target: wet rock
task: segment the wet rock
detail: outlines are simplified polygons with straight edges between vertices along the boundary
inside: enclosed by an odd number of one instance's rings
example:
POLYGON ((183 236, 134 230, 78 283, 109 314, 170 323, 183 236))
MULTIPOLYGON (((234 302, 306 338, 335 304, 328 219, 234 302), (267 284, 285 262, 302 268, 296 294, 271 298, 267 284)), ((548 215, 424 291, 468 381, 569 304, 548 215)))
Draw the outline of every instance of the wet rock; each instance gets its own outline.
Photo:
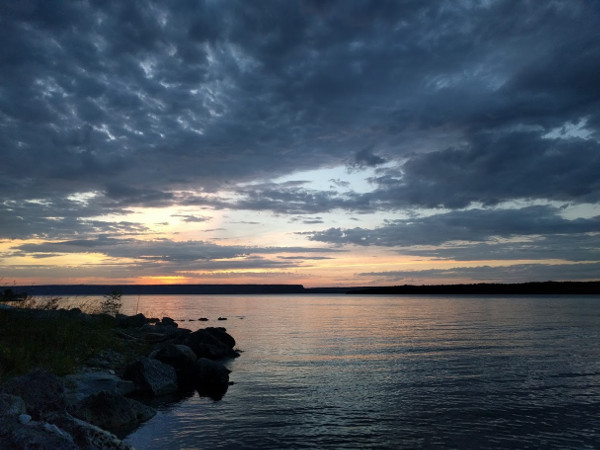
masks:
POLYGON ((174 368, 158 360, 146 357, 144 357, 126 367, 124 375, 125 379, 133 381, 138 392, 145 395, 157 396, 174 392, 178 390, 177 381, 177 375, 174 368))
POLYGON ((210 397, 216 400, 220 400, 225 394, 229 385, 229 376, 230 370, 219 362, 204 358, 199 358, 191 367, 189 372, 190 380, 200 395, 210 397))
POLYGON ((66 405, 65 389, 62 380, 44 369, 38 369, 25 375, 7 380, 2 386, 4 394, 11 394, 19 397, 24 401, 28 413, 36 419, 41 418, 47 412, 65 409, 66 405))
POLYGON ((114 392, 102 391, 89 396, 68 411, 74 416, 108 431, 118 431, 128 428, 130 429, 151 418, 156 414, 155 410, 133 399, 128 398, 114 392))

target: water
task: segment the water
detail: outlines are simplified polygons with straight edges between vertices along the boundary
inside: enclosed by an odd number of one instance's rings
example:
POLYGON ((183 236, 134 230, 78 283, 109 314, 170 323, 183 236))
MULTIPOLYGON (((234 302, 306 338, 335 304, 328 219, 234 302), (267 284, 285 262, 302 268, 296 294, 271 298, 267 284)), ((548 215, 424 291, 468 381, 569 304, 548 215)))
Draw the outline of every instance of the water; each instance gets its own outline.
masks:
POLYGON ((125 312, 185 319, 179 326, 195 329, 206 326, 225 326, 236 339, 243 356, 227 363, 234 383, 220 402, 196 396, 159 406, 159 414, 125 439, 139 449, 227 448, 600 448, 600 297, 414 297, 329 295, 317 296, 289 295, 285 296, 153 296, 124 298, 125 312), (211 318, 209 322, 187 321, 202 317, 211 318), (228 321, 215 321, 218 316, 228 317, 228 321))

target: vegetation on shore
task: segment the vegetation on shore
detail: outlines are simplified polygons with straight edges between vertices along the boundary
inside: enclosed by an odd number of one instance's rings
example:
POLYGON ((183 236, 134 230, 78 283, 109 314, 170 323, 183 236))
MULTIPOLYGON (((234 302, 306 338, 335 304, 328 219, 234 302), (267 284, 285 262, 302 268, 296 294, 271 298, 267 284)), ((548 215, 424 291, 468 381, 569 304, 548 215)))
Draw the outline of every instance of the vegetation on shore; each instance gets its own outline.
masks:
POLYGON ((101 304, 89 304, 85 315, 79 309, 71 310, 58 310, 59 298, 51 298, 44 300, 29 299, 18 302, 10 302, 13 308, 0 308, 0 383, 5 379, 23 374, 35 368, 45 368, 59 376, 74 372, 88 360, 104 351, 113 350, 122 353, 129 353, 133 350, 120 339, 115 331, 117 323, 116 315, 121 307, 120 294, 114 292, 106 296, 101 304))

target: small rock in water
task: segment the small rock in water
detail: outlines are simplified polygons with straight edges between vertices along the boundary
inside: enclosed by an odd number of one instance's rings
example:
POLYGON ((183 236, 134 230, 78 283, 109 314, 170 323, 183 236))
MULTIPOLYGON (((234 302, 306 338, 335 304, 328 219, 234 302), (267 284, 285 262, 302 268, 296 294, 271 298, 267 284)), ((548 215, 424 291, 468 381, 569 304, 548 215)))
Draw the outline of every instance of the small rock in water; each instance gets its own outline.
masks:
POLYGON ((218 320, 227 320, 227 318, 225 317, 219 317, 218 320))
POLYGON ((201 321, 208 321, 209 319, 205 317, 202 317, 197 320, 201 321))

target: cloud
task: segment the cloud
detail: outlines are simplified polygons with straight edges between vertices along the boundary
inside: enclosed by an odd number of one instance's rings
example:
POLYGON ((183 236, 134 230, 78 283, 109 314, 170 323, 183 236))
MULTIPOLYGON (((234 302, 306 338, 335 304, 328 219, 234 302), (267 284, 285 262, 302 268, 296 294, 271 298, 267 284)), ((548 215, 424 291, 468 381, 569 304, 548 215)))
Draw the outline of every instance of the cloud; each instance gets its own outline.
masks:
POLYGON ((182 218, 184 222, 191 223, 197 223, 206 222, 212 220, 212 218, 211 217, 199 216, 184 214, 172 214, 171 217, 182 218))
POLYGON ((539 260, 600 261, 600 217, 585 219, 566 219, 561 217, 557 208, 546 206, 532 206, 519 209, 486 210, 478 209, 452 212, 392 221, 378 228, 368 229, 357 227, 346 229, 334 228, 308 233, 310 240, 329 243, 338 246, 348 245, 365 246, 398 247, 398 253, 420 257, 463 261, 490 260, 539 260))
POLYGON ((478 282, 506 282, 547 281, 565 281, 572 280, 581 281, 596 280, 600 263, 578 263, 576 264, 521 264, 497 266, 458 267, 447 269, 433 269, 409 271, 371 272, 360 273, 356 275, 363 277, 375 278, 386 283, 392 282, 409 284, 414 283, 424 283, 442 280, 445 284, 469 279, 478 282))
POLYGON ((494 210, 478 209, 455 211, 427 216, 391 221, 385 225, 374 229, 367 229, 356 227, 351 229, 331 228, 326 230, 307 233, 313 241, 327 242, 338 245, 343 244, 391 246, 428 245, 439 245, 453 241, 481 242, 496 237, 510 238, 516 236, 527 236, 596 233, 600 233, 600 217, 569 220, 561 217, 557 208, 546 206, 532 206, 519 209, 498 209, 494 210))
POLYGON ((364 149, 356 153, 354 160, 351 164, 351 166, 358 167, 373 167, 381 165, 387 161, 385 159, 379 156, 372 153, 370 149, 364 149))
MULTIPOLYGON (((483 4, 456 4, 432 14, 437 6, 416 2, 399 5, 362 2, 317 7, 311 2, 255 4, 236 2, 218 5, 206 2, 169 5, 157 2, 97 3, 54 2, 51 11, 43 1, 33 1, 24 6, 3 6, 2 101, 2 136, 4 192, 14 198, 29 198, 43 190, 51 198, 77 191, 95 190, 122 203, 155 205, 157 201, 176 202, 173 191, 184 186, 211 191, 233 180, 247 180, 343 162, 353 152, 356 163, 374 167, 386 160, 401 158, 427 142, 433 142, 439 166, 453 156, 435 141, 440 133, 446 138, 483 129, 495 131, 517 123, 549 129, 576 117, 596 117, 598 90, 593 80, 598 70, 595 25, 599 9, 587 2, 554 3, 535 7, 499 1, 483 4)), ((557 161, 541 150, 525 152, 520 158, 547 166, 544 156, 557 161)), ((418 159, 412 166, 416 177, 430 161, 418 159)), ((579 159, 580 148, 558 150, 579 159)), ((426 203, 440 203, 440 193, 426 203)))
POLYGON ((282 253, 328 253, 337 251, 319 248, 295 247, 257 247, 228 245, 224 246, 202 241, 175 241, 168 239, 143 240, 134 238, 118 238, 107 236, 101 236, 96 238, 21 244, 13 247, 14 251, 35 255, 82 253, 97 253, 112 258, 122 258, 145 261, 167 261, 176 262, 207 261, 214 262, 220 260, 244 258, 248 261, 258 257, 257 255, 266 255, 282 253))
MULTIPOLYGON (((0 239, 40 239, 58 244, 107 236, 113 239, 151 233, 148 225, 128 220, 111 222, 105 217, 119 217, 141 208, 181 207, 183 222, 205 221, 193 208, 267 212, 292 216, 295 231, 313 240, 336 245, 350 244, 389 247, 442 246, 438 249, 409 249, 441 258, 476 258, 475 252, 493 251, 502 260, 514 249, 547 257, 564 252, 573 261, 595 256, 597 219, 565 220, 553 208, 512 206, 544 204, 597 205, 600 201, 600 90, 596 79, 600 69, 600 6, 595 2, 575 0, 538 3, 503 0, 460 2, 301 1, 293 2, 160 2, 156 1, 90 2, 32 0, 0 4, 0 235, 0 239), (369 174, 370 189, 334 177, 322 188, 306 180, 285 183, 273 181, 301 172, 346 167, 352 175, 369 174), (392 220, 370 228, 350 228, 351 214, 416 215, 412 220, 392 220), (339 227, 307 232, 326 213, 337 214, 339 227), (491 243, 490 239, 529 236, 536 244, 491 243), (569 238, 584 244, 579 256, 566 248, 569 238), (470 242, 469 246, 447 245, 456 240, 470 242), (447 211, 432 216, 431 209, 447 211)), ((241 250, 195 243, 188 252, 156 241, 151 256, 167 255, 193 259, 200 252, 235 255, 241 250)), ((139 254, 140 243, 107 241, 117 257, 139 254)))

